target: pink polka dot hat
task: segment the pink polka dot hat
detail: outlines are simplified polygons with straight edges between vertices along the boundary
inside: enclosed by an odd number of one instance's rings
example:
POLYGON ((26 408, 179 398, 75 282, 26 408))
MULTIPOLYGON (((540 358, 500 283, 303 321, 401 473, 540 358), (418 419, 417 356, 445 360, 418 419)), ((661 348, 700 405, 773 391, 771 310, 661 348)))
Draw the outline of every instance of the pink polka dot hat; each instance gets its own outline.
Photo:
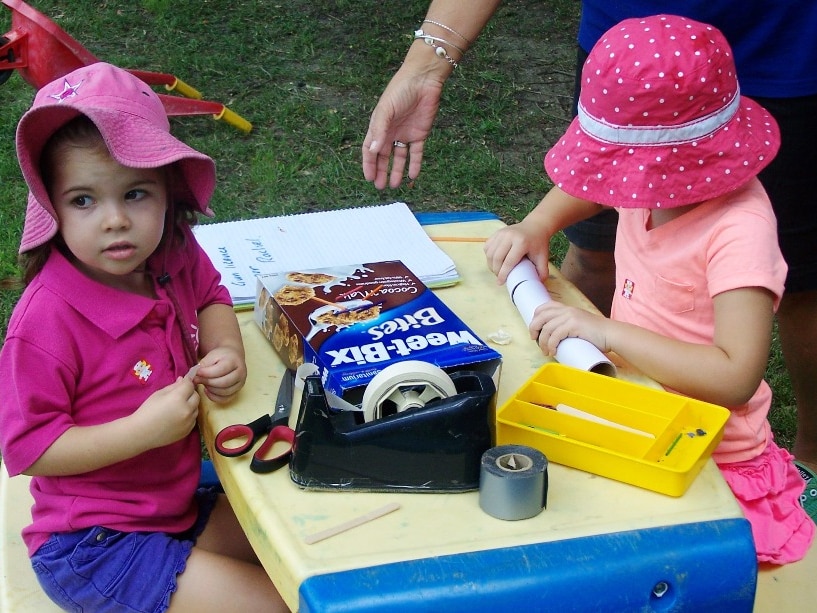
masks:
POLYGON ((742 186, 773 160, 781 140, 776 122, 762 106, 740 94, 732 52, 722 32, 711 26, 671 14, 629 19, 611 28, 592 49, 583 67, 578 114, 560 141, 545 156, 545 168, 555 184, 570 195, 609 206, 627 208, 669 208, 708 200, 742 186))

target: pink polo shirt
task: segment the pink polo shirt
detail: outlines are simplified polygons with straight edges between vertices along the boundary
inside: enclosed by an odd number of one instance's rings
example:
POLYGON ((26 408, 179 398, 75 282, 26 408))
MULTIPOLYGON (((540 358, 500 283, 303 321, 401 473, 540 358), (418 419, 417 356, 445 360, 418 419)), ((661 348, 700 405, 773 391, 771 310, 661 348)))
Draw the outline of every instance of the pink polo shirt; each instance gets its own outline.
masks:
MULTIPOLYGON (((133 413, 150 394, 172 383, 189 369, 173 304, 165 288, 157 286, 155 300, 113 289, 86 278, 54 249, 42 271, 25 290, 12 315, 0 357, 0 448, 10 476, 17 475, 32 465, 49 446, 70 427, 104 423, 133 413)), ((30 555, 54 532, 66 532, 99 525, 122 531, 182 532, 191 526, 197 514, 192 500, 200 475, 200 441, 197 429, 178 442, 89 473, 64 477, 34 477, 31 482, 33 522, 22 533, 30 555)), ((231 304, 230 297, 211 263, 188 230, 186 248, 168 256, 164 267, 161 260, 151 261, 151 270, 166 270, 189 329, 185 331, 197 344, 197 312, 214 303, 231 304)))
MULTIPOLYGON (((649 209, 620 209, 615 251, 617 286, 610 318, 635 324, 664 335, 692 343, 711 344, 714 336, 714 297, 719 293, 743 287, 764 287, 774 294, 776 309, 782 296, 787 268, 778 246, 776 220, 765 192, 757 178, 733 193, 704 203, 664 225, 648 230, 649 209)), ((724 437, 713 456, 720 463, 746 460, 761 454, 770 440, 771 432, 767 417, 771 402, 771 391, 766 381, 762 381, 748 404, 730 408, 731 415, 726 425, 724 437)))

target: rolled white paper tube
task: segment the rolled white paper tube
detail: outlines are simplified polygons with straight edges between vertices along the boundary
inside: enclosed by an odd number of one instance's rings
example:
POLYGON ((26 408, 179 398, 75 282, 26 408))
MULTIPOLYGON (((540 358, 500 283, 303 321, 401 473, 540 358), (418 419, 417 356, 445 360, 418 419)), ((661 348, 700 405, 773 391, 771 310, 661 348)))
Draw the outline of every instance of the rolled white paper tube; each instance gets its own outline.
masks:
MULTIPOLYGON (((531 323, 536 309, 551 299, 547 289, 541 281, 534 265, 528 258, 523 258, 511 271, 507 277, 506 286, 512 301, 528 327, 531 323)), ((581 369, 609 376, 616 376, 616 366, 596 347, 591 343, 581 338, 567 338, 560 342, 556 349, 555 359, 560 363, 581 369)))
POLYGON ((533 263, 528 258, 523 258, 510 272, 507 277, 506 286, 512 301, 520 313, 526 325, 530 325, 536 309, 540 305, 550 301, 549 293, 540 279, 533 263))

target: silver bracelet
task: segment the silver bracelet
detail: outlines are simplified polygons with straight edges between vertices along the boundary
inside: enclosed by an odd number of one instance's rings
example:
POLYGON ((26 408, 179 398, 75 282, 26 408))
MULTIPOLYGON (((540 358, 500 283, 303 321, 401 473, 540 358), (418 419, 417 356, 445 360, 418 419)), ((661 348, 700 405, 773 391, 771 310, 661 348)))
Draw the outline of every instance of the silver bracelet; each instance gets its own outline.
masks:
POLYGON ((435 25, 448 31, 458 36, 470 46, 473 42, 452 28, 443 24, 429 19, 425 19, 422 23, 429 23, 435 25))
POLYGON ((437 44, 435 41, 440 39, 424 34, 422 30, 415 31, 414 40, 421 39, 428 45, 434 49, 436 55, 445 60, 455 68, 458 68, 458 62, 450 56, 445 48, 437 44))
POLYGON ((435 42, 450 46, 456 49, 463 55, 465 54, 465 50, 453 43, 445 39, 438 37, 433 36, 427 33, 423 29, 419 29, 415 31, 414 36, 415 39, 420 38, 427 40, 431 40, 435 42))

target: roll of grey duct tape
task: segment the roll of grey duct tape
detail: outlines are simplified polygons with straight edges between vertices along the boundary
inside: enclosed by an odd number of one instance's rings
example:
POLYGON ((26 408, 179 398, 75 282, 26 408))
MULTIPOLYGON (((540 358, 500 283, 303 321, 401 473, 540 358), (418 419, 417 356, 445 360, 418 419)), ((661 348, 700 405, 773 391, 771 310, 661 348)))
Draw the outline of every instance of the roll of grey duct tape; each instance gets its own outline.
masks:
POLYGON ((547 459, 541 452, 530 447, 519 445, 501 445, 488 450, 482 455, 479 491, 479 504, 483 511, 496 518, 506 520, 517 520, 526 519, 538 515, 546 505, 548 484, 547 473, 547 459))

